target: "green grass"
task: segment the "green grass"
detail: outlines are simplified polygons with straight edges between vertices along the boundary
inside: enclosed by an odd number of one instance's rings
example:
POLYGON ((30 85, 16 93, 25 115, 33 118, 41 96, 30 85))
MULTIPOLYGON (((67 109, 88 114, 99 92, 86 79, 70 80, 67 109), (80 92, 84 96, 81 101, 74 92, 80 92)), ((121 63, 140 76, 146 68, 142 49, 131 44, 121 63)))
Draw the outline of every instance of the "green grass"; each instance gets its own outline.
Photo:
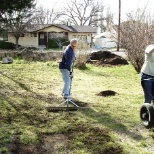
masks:
POLYGON ((153 137, 152 131, 144 128, 141 124, 139 117, 139 112, 143 99, 142 89, 140 85, 139 76, 135 71, 131 65, 114 67, 100 67, 87 64, 87 69, 84 70, 74 69, 74 76, 72 86, 72 97, 75 102, 82 106, 88 106, 89 110, 81 110, 74 112, 65 112, 55 113, 47 112, 46 107, 49 106, 55 106, 63 101, 61 96, 62 84, 63 84, 61 75, 58 69, 58 63, 54 62, 28 62, 21 60, 17 60, 12 64, 5 65, 0 64, 0 146, 0 151, 4 153, 8 153, 12 150, 17 151, 21 150, 24 151, 24 144, 29 148, 33 148, 35 152, 37 148, 39 152, 46 147, 47 141, 51 143, 50 147, 48 144, 48 154, 55 151, 59 154, 69 153, 70 154, 118 154, 122 153, 141 154, 148 154, 152 153, 153 137), (106 97, 97 96, 98 92, 109 90, 115 91, 118 95, 106 97), (20 149, 16 146, 20 144, 20 149), (13 144, 16 148, 11 148, 13 144), (54 137, 55 141, 51 141, 54 137))

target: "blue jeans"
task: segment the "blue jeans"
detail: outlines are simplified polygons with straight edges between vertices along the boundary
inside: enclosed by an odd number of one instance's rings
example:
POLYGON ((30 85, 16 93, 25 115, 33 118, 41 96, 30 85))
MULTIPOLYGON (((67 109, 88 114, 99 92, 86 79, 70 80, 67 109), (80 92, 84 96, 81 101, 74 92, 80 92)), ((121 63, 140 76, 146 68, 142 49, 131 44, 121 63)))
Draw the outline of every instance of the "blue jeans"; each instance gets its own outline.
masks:
POLYGON ((64 97, 69 97, 70 95, 70 83, 71 85, 70 72, 66 69, 60 69, 60 71, 61 71, 64 84, 63 87, 63 91, 62 92, 64 97))
POLYGON ((151 103, 152 99, 154 99, 154 76, 146 75, 148 74, 141 73, 141 84, 143 89, 144 95, 144 103, 151 103))

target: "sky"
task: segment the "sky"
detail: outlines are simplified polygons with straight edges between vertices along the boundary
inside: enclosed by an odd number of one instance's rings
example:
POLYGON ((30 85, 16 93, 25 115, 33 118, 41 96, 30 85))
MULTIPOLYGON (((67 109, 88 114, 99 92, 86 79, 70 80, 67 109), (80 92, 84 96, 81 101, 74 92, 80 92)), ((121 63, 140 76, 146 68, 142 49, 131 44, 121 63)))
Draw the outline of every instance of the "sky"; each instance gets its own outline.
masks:
MULTIPOLYGON (((154 0, 121 0, 121 20, 125 20, 126 16, 126 14, 132 12, 137 12, 135 11, 139 8, 143 8, 142 9, 146 7, 147 6, 148 11, 153 12, 154 12, 154 8, 153 10, 154 4, 154 0)), ((120 0, 97 0, 100 2, 102 1, 105 7, 107 8, 109 6, 111 11, 114 15, 115 20, 118 20, 119 1, 120 0)), ((37 5, 39 6, 41 5, 45 7, 46 8, 50 8, 54 3, 54 6, 58 9, 60 9, 67 0, 37 0, 37 5)))

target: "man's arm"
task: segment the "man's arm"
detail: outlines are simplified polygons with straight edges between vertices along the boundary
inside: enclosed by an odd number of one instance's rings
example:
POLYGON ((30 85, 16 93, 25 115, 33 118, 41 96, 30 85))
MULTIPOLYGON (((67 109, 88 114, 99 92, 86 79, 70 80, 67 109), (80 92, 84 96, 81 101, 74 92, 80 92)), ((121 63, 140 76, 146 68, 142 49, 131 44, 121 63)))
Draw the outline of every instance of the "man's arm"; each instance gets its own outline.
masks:
POLYGON ((68 49, 65 54, 65 61, 66 59, 65 63, 66 67, 69 71, 71 71, 71 67, 74 57, 74 55, 72 51, 68 49))

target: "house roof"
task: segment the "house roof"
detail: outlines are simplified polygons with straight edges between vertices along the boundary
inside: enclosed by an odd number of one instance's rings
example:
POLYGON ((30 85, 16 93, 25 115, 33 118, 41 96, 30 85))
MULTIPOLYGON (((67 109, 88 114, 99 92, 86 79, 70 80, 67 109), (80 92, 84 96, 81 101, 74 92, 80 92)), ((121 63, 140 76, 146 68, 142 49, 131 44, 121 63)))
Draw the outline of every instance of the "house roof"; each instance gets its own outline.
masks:
POLYGON ((60 28, 68 31, 71 32, 86 33, 96 33, 97 30, 95 30, 97 29, 91 26, 89 26, 83 25, 85 26, 81 25, 83 26, 77 25, 71 25, 69 26, 61 24, 52 24, 50 25, 46 25, 42 28, 43 27, 34 30, 32 29, 29 31, 34 32, 39 31, 44 29, 52 27, 52 26, 60 28))
POLYGON ((91 26, 88 26, 84 25, 86 26, 73 25, 72 26, 68 26, 72 28, 73 32, 80 32, 78 33, 82 32, 83 34, 83 32, 96 33, 97 29, 91 26))

